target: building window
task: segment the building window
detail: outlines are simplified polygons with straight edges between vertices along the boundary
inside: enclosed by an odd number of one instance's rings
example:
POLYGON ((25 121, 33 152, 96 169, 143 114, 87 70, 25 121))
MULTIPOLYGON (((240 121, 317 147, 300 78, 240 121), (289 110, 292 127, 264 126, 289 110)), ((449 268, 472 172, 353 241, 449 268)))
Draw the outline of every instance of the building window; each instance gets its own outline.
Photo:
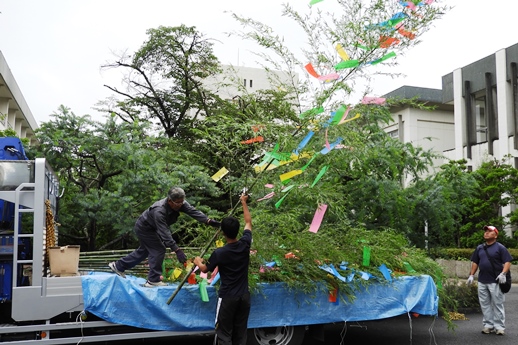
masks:
POLYGON ((399 139, 399 133, 398 129, 394 130, 393 130, 387 133, 391 138, 394 138, 399 139))
POLYGON ((247 81, 248 80, 244 79, 244 84, 243 84, 245 88, 247 85, 247 81))
POLYGON ((488 138, 487 112, 486 111, 486 96, 475 97, 474 111, 476 131, 476 143, 486 142, 488 138))
POLYGON ((249 85, 251 89, 253 85, 253 81, 251 80, 250 79, 249 84, 249 85))

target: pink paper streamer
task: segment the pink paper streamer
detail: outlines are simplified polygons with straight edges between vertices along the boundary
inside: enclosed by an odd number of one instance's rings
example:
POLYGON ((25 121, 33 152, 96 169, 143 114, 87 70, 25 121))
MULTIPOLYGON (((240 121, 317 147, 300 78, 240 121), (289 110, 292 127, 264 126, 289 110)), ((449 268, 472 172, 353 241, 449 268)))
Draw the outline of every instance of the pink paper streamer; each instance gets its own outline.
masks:
POLYGON ((208 282, 209 284, 212 283, 212 282, 215 278, 218 273, 218 268, 217 266, 211 274, 211 278, 207 280, 209 281, 208 282))
POLYGON ((347 117, 349 112, 351 108, 352 107, 348 106, 347 109, 342 118, 338 124, 339 125, 343 123, 347 117))
POLYGON ((373 104, 380 105, 384 104, 386 100, 385 98, 369 97, 368 98, 367 96, 362 99, 362 104, 373 104))
POLYGON ((272 192, 259 199, 256 200, 259 201, 260 201, 272 198, 275 194, 275 192, 272 192))
POLYGON ((265 184, 266 189, 267 188, 271 188, 270 189, 274 188, 274 185, 272 184, 265 184))
POLYGON ((339 78, 340 76, 339 74, 335 73, 329 73, 331 74, 323 75, 318 77, 318 80, 323 81, 331 80, 335 80, 339 78))
POLYGON ((325 146, 329 151, 330 149, 330 145, 328 141, 328 128, 326 128, 325 135, 325 146))
POLYGON ((325 213, 327 209, 327 205, 325 204, 320 204, 316 211, 310 227, 309 231, 315 233, 318 231, 322 221, 325 213))
POLYGON ((200 270, 200 278, 203 278, 201 279, 206 278, 208 277, 207 273, 201 272, 200 270))

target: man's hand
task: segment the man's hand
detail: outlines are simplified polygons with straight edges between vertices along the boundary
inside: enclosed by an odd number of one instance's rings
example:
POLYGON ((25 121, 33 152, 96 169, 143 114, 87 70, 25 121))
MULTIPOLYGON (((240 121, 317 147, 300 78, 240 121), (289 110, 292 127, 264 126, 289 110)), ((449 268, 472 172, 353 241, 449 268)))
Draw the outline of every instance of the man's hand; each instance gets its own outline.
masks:
POLYGON ((197 256, 196 258, 195 256, 194 263, 197 266, 201 266, 199 265, 203 264, 203 259, 201 257, 197 256))
POLYGON ((473 275, 470 275, 467 281, 467 285, 471 285, 473 283, 474 277, 473 275))
POLYGON ((207 224, 211 226, 216 228, 220 228, 221 224, 221 223, 217 221, 212 219, 208 219, 207 224))
POLYGON ((498 277, 494 280, 497 280, 499 284, 505 284, 506 282, 506 273, 502 272, 497 276, 498 277))
POLYGON ((187 260, 187 258, 184 252, 180 249, 179 249, 175 252, 177 257, 177 258, 181 264, 185 263, 187 260))

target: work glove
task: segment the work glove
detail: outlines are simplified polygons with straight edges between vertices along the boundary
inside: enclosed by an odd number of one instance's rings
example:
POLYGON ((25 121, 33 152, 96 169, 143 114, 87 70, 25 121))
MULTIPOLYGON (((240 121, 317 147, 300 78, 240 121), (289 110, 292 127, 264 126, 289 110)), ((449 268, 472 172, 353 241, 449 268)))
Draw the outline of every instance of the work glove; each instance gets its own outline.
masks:
POLYGON ((497 277, 495 280, 497 280, 499 284, 505 284, 506 282, 506 274, 503 272, 501 272, 497 277))
POLYGON ((221 223, 212 219, 209 219, 207 223, 211 226, 216 228, 220 228, 221 224, 221 223))
POLYGON ((181 264, 185 263, 187 260, 187 258, 184 252, 180 249, 179 249, 175 252, 177 257, 177 258, 181 264))
POLYGON ((474 277, 473 275, 470 275, 467 281, 467 285, 471 285, 473 283, 474 277))

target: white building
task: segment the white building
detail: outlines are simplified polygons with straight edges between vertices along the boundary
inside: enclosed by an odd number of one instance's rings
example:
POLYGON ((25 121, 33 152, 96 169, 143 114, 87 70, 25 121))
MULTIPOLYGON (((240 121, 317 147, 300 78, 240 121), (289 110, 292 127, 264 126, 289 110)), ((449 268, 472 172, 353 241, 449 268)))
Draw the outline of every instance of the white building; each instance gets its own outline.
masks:
POLYGON ((272 70, 266 70, 262 68, 256 68, 239 66, 223 65, 221 73, 213 77, 205 78, 204 83, 205 87, 217 94, 222 98, 229 100, 233 99, 237 96, 241 96, 247 93, 253 93, 262 90, 270 90, 279 88, 281 85, 294 83, 295 87, 298 83, 298 79, 296 75, 293 81, 288 74, 284 72, 272 70))
POLYGON ((15 130, 19 138, 29 138, 32 145, 36 139, 35 136, 34 131, 38 126, 15 80, 3 55, 0 50, 0 130, 11 129, 15 130))
MULTIPOLYGON (((518 44, 511 46, 456 70, 442 77, 442 90, 423 89, 405 86, 386 95, 387 97, 398 96, 408 98, 418 96, 420 100, 425 100, 439 106, 431 115, 412 108, 392 109, 394 121, 386 130, 392 132, 405 142, 412 142, 423 147, 442 151, 447 161, 466 159, 469 170, 477 170, 482 163, 494 159, 500 160, 511 157, 507 163, 518 169, 518 44), (434 138, 427 146, 425 137, 434 138)), ((502 210, 502 214, 508 214, 515 205, 502 210)), ((506 229, 509 235, 511 229, 506 229)))
MULTIPOLYGON (((401 141, 407 143, 411 143, 415 146, 419 146, 426 150, 431 150, 440 155, 445 151, 451 150, 455 148, 455 141, 453 105, 443 103, 443 94, 442 90, 405 86, 395 90, 384 96, 390 98, 408 99, 416 97, 419 102, 424 102, 429 106, 433 106, 435 110, 422 110, 407 106, 397 107, 392 107, 393 122, 388 126, 384 130, 401 141)), ((444 163, 444 159, 439 158, 434 160, 434 170, 444 163)), ((435 171, 429 171, 430 175, 435 171)))

